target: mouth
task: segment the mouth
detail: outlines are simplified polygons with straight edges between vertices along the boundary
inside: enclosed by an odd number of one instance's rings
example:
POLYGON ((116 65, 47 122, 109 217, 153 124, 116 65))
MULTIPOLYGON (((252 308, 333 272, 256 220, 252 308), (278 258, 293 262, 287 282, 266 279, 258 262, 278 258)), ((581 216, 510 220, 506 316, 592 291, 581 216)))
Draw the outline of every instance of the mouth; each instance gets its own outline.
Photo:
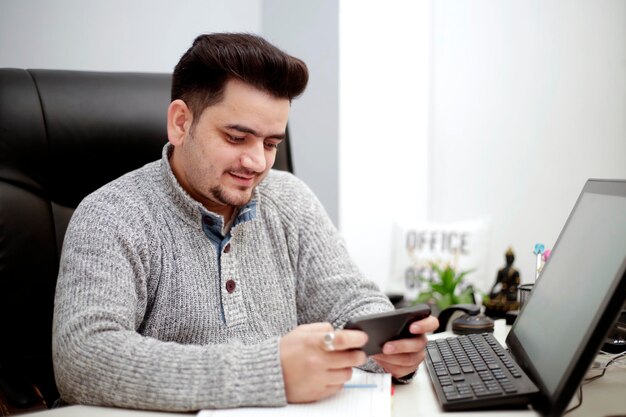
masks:
POLYGON ((235 183, 241 186, 248 187, 252 186, 255 180, 256 176, 257 175, 235 172, 228 172, 229 176, 235 181, 235 183))

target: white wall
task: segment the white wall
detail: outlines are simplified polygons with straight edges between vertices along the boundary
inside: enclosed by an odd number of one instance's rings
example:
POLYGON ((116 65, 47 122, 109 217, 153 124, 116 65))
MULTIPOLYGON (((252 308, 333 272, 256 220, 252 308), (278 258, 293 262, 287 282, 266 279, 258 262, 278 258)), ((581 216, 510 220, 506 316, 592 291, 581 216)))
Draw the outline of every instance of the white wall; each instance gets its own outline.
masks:
POLYGON ((185 0, 174 3, 163 0, 96 0, 92 1, 72 0, 1 0, 0 5, 0 67, 65 69, 113 71, 171 72, 182 54, 190 47, 193 40, 200 33, 220 31, 247 31, 260 34, 261 24, 261 0, 185 0))
POLYGON ((340 224, 350 250, 365 273, 384 287, 391 257, 390 226, 393 220, 451 222, 488 218, 491 223, 486 276, 473 278, 489 285, 504 262, 504 253, 511 244, 517 253, 516 265, 521 271, 523 281, 533 281, 535 261, 531 250, 538 241, 551 248, 587 177, 626 178, 626 2, 619 0, 471 0, 437 0, 381 2, 342 0, 340 4, 340 224))
POLYGON ((433 1, 433 125, 431 171, 430 216, 432 220, 452 221, 488 217, 492 220, 491 243, 489 264, 493 283, 497 269, 504 264, 504 251, 511 244, 517 254, 516 266, 521 270, 522 281, 532 281, 534 261, 532 250, 536 241, 552 247, 586 179, 590 177, 626 178, 626 2, 619 0, 517 0, 513 1, 479 0, 464 2, 452 0, 433 1))
POLYGON ((337 224, 339 207, 338 174, 339 131, 338 86, 339 81, 338 8, 338 0, 295 1, 291 0, 263 0, 262 33, 270 41, 291 54, 305 61, 309 69, 309 83, 303 96, 293 101, 289 124, 289 128, 292 141, 292 152, 295 174, 309 185, 324 205, 332 220, 337 224))
POLYGON ((394 221, 406 219, 426 220, 428 204, 430 58, 430 1, 389 0, 384 2, 368 0, 345 0, 340 2, 340 156, 339 170, 340 192, 340 225, 349 250, 366 276, 384 287, 390 272, 392 225, 394 221))

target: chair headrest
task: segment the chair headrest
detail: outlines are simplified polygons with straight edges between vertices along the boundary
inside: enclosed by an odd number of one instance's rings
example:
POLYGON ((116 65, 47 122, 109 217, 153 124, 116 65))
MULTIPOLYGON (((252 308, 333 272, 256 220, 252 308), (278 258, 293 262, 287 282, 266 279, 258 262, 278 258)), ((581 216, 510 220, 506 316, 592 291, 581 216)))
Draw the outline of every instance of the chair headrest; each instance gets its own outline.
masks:
POLYGON ((104 184, 135 168, 160 158, 161 149, 166 142, 166 114, 169 103, 171 76, 164 74, 132 73, 108 73, 77 71, 0 69, 0 178, 29 189, 63 206, 74 207, 88 194, 104 184))

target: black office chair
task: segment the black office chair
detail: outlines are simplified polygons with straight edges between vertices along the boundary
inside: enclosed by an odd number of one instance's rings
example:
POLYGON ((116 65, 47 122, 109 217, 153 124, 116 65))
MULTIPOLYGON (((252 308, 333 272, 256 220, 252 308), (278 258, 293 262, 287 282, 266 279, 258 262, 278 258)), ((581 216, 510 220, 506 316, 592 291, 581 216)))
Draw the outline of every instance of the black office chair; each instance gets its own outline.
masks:
MULTIPOLYGON (((162 148, 166 141, 166 113, 170 100, 170 76, 166 74, 89 72, 77 71, 0 69, 0 416, 34 407, 41 408, 50 407, 58 395, 54 379, 51 356, 51 335, 54 294, 63 239, 68 222, 75 208, 85 196, 106 183, 133 169, 160 158, 162 148)), ((279 149, 274 168, 293 172, 288 139, 279 149)))

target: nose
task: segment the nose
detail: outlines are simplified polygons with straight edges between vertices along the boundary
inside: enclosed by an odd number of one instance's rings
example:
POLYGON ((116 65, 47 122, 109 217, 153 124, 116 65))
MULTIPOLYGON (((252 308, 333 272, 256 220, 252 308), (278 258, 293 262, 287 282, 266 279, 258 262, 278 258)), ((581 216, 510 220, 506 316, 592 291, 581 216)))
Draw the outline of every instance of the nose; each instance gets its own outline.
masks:
POLYGON ((259 173, 265 171, 267 164, 265 156, 265 151, 264 144, 261 142, 260 144, 256 143, 248 147, 244 153, 241 158, 241 163, 243 167, 249 170, 259 173))

